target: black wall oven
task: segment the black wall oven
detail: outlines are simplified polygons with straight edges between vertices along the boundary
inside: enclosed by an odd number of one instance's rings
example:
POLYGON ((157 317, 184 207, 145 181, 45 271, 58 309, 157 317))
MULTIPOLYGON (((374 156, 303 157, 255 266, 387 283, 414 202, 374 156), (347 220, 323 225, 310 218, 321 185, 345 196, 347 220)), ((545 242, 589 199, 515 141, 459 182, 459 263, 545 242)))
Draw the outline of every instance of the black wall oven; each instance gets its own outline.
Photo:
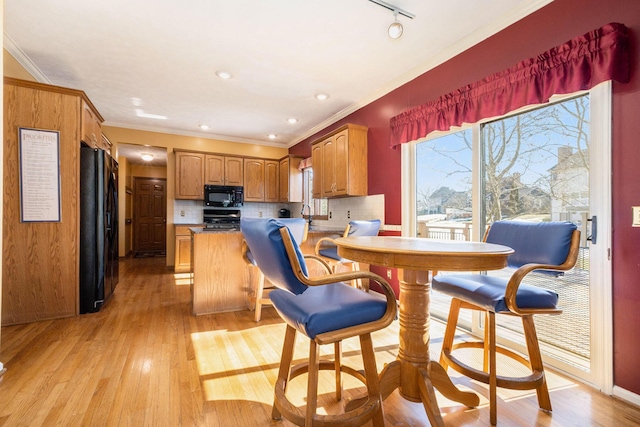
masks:
POLYGON ((230 186, 204 185, 204 205, 211 207, 243 207, 243 186, 230 186))

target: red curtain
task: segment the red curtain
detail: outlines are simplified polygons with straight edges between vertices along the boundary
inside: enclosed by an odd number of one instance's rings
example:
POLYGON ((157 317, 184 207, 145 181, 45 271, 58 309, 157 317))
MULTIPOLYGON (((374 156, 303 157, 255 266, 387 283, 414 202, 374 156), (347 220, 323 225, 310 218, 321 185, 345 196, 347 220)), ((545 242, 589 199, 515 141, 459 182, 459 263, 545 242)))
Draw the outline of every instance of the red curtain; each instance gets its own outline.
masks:
POLYGON ((621 24, 611 23, 520 63, 513 67, 444 95, 433 101, 422 105, 391 118, 391 148, 403 143, 419 139, 436 130, 447 131, 453 126, 458 126, 464 123, 474 123, 484 118, 499 116, 527 105, 538 104, 548 101, 552 95, 572 93, 581 90, 587 90, 604 81, 613 80, 624 83, 629 81, 629 52, 626 26, 621 24))

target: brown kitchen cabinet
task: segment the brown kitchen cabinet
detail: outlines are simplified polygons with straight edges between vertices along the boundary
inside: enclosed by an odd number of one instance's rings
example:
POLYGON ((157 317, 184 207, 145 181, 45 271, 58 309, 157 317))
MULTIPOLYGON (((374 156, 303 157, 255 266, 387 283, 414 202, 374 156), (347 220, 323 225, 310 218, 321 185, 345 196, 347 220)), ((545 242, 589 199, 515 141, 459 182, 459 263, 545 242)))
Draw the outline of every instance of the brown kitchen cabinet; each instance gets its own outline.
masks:
POLYGON ((278 186, 279 172, 279 160, 273 160, 254 158, 244 158, 244 200, 248 202, 277 202, 279 199, 279 190, 278 186))
POLYGON ((81 140, 91 147, 94 148, 106 149, 103 144, 101 125, 102 119, 89 103, 82 99, 81 138, 81 140))
POLYGON ((302 172, 298 168, 302 158, 293 156, 288 156, 281 159, 279 163, 279 202, 302 202, 303 196, 303 179, 302 172))
POLYGON ((350 196, 364 196, 368 195, 367 172, 367 128, 362 126, 348 124, 336 130, 312 144, 313 190, 314 198, 326 198, 350 196))
POLYGON ((103 139, 99 129, 102 118, 83 91, 4 77, 3 158, 3 226, 2 313, 1 322, 3 326, 74 316, 79 313, 80 223, 79 191, 80 187, 80 153, 81 141, 88 137, 87 144, 103 139), (18 128, 39 129, 58 132, 59 140, 58 146, 61 220, 57 222, 21 222, 20 217, 20 145, 18 139, 18 128))
MULTIPOLYGON (((190 228, 197 225, 175 225, 175 249, 174 270, 176 273, 189 272, 191 267, 191 235, 190 228)), ((197 226, 201 226, 201 224, 197 226)))
POLYGON ((205 184, 214 185, 244 186, 244 163, 242 157, 234 157, 212 154, 205 154, 205 184))
POLYGON ((265 191, 264 202, 279 202, 279 160, 265 160, 265 191))
POLYGON ((204 181, 205 159, 205 154, 203 153, 180 151, 175 151, 175 199, 200 200, 204 200, 204 181))

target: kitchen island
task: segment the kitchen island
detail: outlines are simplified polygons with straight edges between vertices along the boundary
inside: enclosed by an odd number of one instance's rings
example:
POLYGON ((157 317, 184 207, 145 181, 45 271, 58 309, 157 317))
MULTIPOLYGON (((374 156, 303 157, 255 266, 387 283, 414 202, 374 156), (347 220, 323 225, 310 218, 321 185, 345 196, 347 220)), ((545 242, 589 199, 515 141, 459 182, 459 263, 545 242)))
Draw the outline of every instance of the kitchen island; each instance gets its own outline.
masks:
MULTIPOLYGON (((243 237, 241 232, 237 230, 226 230, 208 229, 204 227, 190 227, 191 239, 190 287, 191 291, 192 311, 193 315, 199 315, 248 309, 248 294, 250 290, 250 271, 242 256, 242 247, 243 237)), ((301 248, 304 254, 313 254, 316 242, 323 237, 340 237, 343 233, 326 229, 318 230, 312 230, 308 234, 308 238, 301 248)))
POLYGON ((190 228, 191 236, 191 289, 192 311, 194 315, 198 315, 247 309, 247 285, 249 281, 249 273, 241 253, 243 237, 240 231, 234 230, 212 230, 201 227, 190 228))

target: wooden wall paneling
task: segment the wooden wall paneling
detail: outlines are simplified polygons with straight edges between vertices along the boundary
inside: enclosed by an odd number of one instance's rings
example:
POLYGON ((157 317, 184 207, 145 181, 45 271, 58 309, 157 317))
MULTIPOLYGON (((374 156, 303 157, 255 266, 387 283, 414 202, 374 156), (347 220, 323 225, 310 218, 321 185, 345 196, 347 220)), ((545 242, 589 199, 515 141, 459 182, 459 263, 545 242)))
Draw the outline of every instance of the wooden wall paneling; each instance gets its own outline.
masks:
POLYGON ((81 97, 73 95, 5 84, 4 89, 4 158, 3 273, 2 326, 54 318, 72 316, 78 314, 78 276, 79 272, 78 257, 79 215, 78 194, 81 97), (20 188, 18 127, 60 131, 60 143, 61 223, 44 222, 24 223, 20 221, 20 188))

